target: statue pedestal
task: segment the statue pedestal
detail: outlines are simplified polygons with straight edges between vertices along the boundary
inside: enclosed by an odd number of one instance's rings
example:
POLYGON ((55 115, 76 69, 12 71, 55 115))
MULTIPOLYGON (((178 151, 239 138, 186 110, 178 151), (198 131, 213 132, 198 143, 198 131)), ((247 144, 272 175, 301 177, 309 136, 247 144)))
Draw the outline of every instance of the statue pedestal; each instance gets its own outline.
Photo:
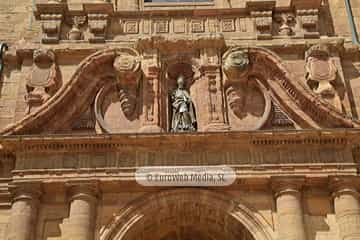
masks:
POLYGON ((215 132, 219 132, 228 131, 230 130, 230 126, 226 124, 222 123, 211 123, 209 124, 205 127, 204 127, 203 131, 215 132))
POLYGON ((141 133, 157 133, 164 132, 164 130, 160 127, 156 125, 145 125, 141 127, 139 131, 141 133))

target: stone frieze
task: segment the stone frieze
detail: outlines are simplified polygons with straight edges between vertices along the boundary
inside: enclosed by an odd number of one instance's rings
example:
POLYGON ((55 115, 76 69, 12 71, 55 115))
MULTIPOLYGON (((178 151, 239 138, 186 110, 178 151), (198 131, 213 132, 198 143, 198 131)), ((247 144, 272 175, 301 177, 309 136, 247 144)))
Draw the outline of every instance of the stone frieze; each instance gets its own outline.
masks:
MULTIPOLYGON (((135 40, 141 36, 168 35, 179 39, 185 36, 208 33, 220 33, 229 38, 263 40, 277 38, 319 38, 321 29, 319 28, 321 19, 319 8, 316 3, 312 9, 300 7, 276 8, 274 4, 267 4, 256 6, 248 5, 230 12, 220 8, 209 11, 205 9, 199 9, 197 13, 174 8, 166 11, 166 15, 161 10, 145 9, 137 9, 132 12, 126 11, 115 11, 112 4, 107 2, 93 3, 84 3, 80 11, 74 9, 66 3, 37 3, 37 8, 34 13, 37 19, 41 22, 43 35, 42 43, 56 43, 60 40, 64 41, 79 42, 87 41, 91 43, 97 43, 108 41, 135 40)), ((322 32, 328 32, 326 28, 322 32)))

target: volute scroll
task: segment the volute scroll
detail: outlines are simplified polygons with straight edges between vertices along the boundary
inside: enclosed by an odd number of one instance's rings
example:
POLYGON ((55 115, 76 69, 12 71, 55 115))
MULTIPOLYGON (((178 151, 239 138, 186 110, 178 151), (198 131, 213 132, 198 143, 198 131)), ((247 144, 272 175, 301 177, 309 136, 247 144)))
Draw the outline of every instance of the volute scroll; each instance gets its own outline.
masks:
POLYGON ((236 48, 229 49, 223 56, 224 88, 227 103, 229 124, 232 130, 257 130, 262 128, 270 116, 272 103, 270 95, 268 91, 262 83, 254 76, 250 75, 251 69, 248 49, 236 48))
POLYGON ((140 101, 140 81, 142 77, 141 61, 139 53, 135 49, 125 48, 123 49, 118 49, 112 65, 115 76, 115 81, 106 83, 97 94, 95 100, 94 108, 96 120, 101 132, 109 133, 119 131, 122 127, 121 121, 131 125, 139 119, 140 101), (113 126, 112 121, 107 121, 107 117, 112 119, 115 117, 119 122, 118 127, 113 126))

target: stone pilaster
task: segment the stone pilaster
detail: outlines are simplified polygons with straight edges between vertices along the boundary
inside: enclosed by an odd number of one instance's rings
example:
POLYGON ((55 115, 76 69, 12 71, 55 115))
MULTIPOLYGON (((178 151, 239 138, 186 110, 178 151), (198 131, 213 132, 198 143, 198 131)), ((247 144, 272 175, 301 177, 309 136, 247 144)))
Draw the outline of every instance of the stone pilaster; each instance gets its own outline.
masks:
POLYGON ((22 184, 24 185, 15 186, 12 190, 13 194, 13 198, 10 218, 6 236, 6 240, 35 240, 35 233, 37 222, 38 209, 39 203, 39 199, 41 194, 41 190, 40 185, 36 184, 22 184))
POLYGON ((272 183, 276 201, 277 215, 279 227, 278 228, 278 239, 285 240, 306 240, 306 235, 303 214, 301 195, 301 189, 304 179, 302 178, 281 178, 277 179, 274 179, 272 183))
POLYGON ((339 227, 340 235, 342 240, 351 240, 360 239, 360 204, 359 200, 360 196, 358 191, 355 185, 355 181, 349 179, 335 178, 330 180, 330 187, 333 191, 334 203, 334 208, 337 221, 339 227))
POLYGON ((208 103, 208 115, 207 124, 204 129, 206 131, 222 131, 229 130, 229 126, 226 121, 225 117, 224 106, 224 98, 222 88, 221 75, 220 54, 218 49, 214 48, 206 48, 201 51, 201 61, 202 65, 200 69, 203 80, 205 84, 204 89, 208 90, 207 96, 205 98, 208 103))
POLYGON ((139 132, 161 132, 162 130, 160 126, 160 109, 159 86, 160 74, 161 70, 158 63, 158 55, 157 51, 144 51, 142 65, 144 74, 143 83, 142 93, 143 101, 143 108, 144 116, 142 122, 142 126, 139 132))
POLYGON ((94 234, 96 215, 96 211, 97 195, 98 189, 96 184, 82 184, 72 184, 69 186, 68 195, 70 202, 70 206, 69 217, 66 223, 65 234, 68 239, 85 240, 94 240, 94 234))

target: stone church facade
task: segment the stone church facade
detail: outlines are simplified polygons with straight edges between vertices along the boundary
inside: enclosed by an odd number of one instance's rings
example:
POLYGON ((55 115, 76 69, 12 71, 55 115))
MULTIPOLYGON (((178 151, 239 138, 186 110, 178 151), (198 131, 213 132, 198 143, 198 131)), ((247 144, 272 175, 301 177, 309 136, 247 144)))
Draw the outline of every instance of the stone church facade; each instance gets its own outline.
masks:
POLYGON ((240 240, 360 240, 360 178, 358 173, 360 158, 360 44, 360 2, 356 0, 213 0, 205 1, 75 0, 0 0, 0 17, 0 239, 15 240, 240 240), (182 167, 191 168, 225 166, 231 168, 236 177, 232 183, 222 186, 182 185, 162 186, 140 184, 135 177, 139 169, 182 167))

